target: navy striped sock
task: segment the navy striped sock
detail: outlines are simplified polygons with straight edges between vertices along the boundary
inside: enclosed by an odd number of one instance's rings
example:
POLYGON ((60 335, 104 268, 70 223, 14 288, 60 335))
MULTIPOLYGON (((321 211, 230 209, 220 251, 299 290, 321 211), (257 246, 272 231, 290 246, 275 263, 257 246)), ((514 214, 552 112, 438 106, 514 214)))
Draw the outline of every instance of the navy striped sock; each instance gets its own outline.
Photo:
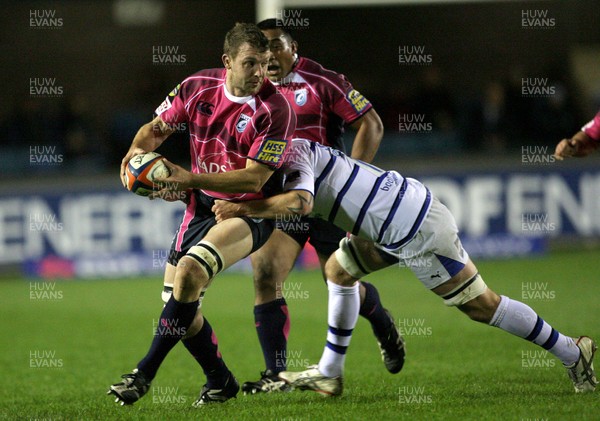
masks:
POLYGON ((523 303, 509 298, 505 296, 501 296, 501 301, 489 325, 497 327, 534 343, 540 346, 560 359, 564 365, 569 365, 577 361, 579 357, 579 350, 574 341, 573 338, 563 335, 546 322, 530 307, 523 303))
POLYGON ((360 303, 358 283, 351 287, 342 287, 327 280, 329 293, 328 314, 328 329, 326 346, 318 365, 319 372, 328 377, 336 377, 342 375, 344 366, 346 352, 351 340, 352 332, 356 324, 358 317, 360 303))

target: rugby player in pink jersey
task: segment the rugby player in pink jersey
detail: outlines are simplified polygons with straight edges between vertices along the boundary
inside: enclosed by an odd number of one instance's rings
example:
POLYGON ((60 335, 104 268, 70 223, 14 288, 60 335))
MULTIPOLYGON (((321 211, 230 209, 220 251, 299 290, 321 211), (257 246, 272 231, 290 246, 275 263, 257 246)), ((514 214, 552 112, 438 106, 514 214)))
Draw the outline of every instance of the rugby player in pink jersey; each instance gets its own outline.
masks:
MULTIPOLYGON (((298 56, 298 43, 292 38, 291 29, 276 19, 267 19, 257 24, 269 40, 270 54, 267 75, 293 107, 297 117, 297 124, 294 136, 343 150, 344 146, 342 139, 345 124, 356 130, 350 156, 371 163, 379 146, 383 133, 381 120, 370 102, 354 88, 344 75, 329 70, 313 60, 298 56)), ((266 244, 251 256, 254 274, 255 292, 255 323, 266 366, 259 380, 244 383, 241 388, 245 394, 265 393, 284 391, 288 389, 287 385, 277 377, 277 373, 286 369, 287 359, 287 339, 290 327, 290 319, 283 286, 286 279, 307 241, 314 246, 322 268, 329 257, 338 247, 338 243, 346 236, 346 232, 326 221, 316 218, 298 218, 277 223, 277 228, 266 244)), ((391 315, 382 305, 376 288, 371 283, 361 282, 360 288, 361 298, 360 314, 369 320, 380 348, 385 366, 391 373, 399 373, 404 362, 404 344, 391 315)))
POLYGON ((595 151, 600 145, 600 112, 599 111, 592 120, 582 127, 582 129, 569 139, 563 139, 557 144, 554 156, 561 161, 565 157, 583 157, 588 155, 595 151))
POLYGON ((123 381, 111 386, 108 393, 114 395, 120 404, 132 404, 146 394, 162 362, 172 348, 181 341, 203 369, 207 380, 193 406, 225 401, 237 395, 239 388, 238 382, 223 361, 214 332, 201 311, 201 303, 210 281, 220 272, 259 248, 267 241, 274 228, 274 221, 261 219, 235 218, 227 225, 217 224, 211 208, 216 198, 240 201, 263 198, 262 189, 275 170, 281 165, 296 125, 296 117, 289 103, 266 77, 268 58, 268 41, 255 24, 237 24, 225 37, 223 60, 224 68, 199 71, 186 79, 173 90, 156 110, 156 118, 140 128, 122 162, 121 175, 125 186, 124 170, 132 156, 154 150, 181 124, 188 124, 190 133, 191 173, 167 161, 171 176, 161 181, 164 187, 155 197, 169 196, 164 193, 189 191, 189 200, 182 221, 173 239, 164 277, 163 299, 166 303, 159 318, 157 330, 148 352, 131 373, 123 375, 123 381))

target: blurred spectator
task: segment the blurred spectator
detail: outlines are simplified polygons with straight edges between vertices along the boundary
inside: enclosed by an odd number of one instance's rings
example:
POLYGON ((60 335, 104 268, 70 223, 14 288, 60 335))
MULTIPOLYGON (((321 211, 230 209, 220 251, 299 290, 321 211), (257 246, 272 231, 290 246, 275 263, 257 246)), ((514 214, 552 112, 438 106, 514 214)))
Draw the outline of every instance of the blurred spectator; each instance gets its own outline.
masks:
POLYGON ((532 139, 535 143, 544 144, 553 143, 555 139, 564 137, 578 129, 575 107, 571 98, 564 85, 560 82, 554 82, 551 86, 554 90, 554 94, 548 97, 540 98, 533 104, 530 124, 534 129, 532 135, 532 139))
POLYGON ((474 150, 482 149, 488 151, 500 152, 508 148, 509 140, 517 131, 517 123, 509 111, 509 106, 507 102, 507 88, 499 81, 492 81, 486 85, 481 98, 470 112, 471 116, 468 123, 467 142, 469 149, 474 150))
POLYGON ((434 66, 424 68, 423 77, 421 83, 413 100, 415 111, 420 114, 424 114, 426 121, 431 122, 434 131, 449 132, 455 129, 456 125, 456 110, 455 103, 450 92, 444 84, 442 75, 440 69, 434 66))
POLYGON ((507 147, 512 149, 516 149, 527 143, 526 140, 528 136, 532 131, 529 124, 531 120, 531 108, 530 99, 523 96, 523 79, 529 76, 521 66, 516 65, 511 67, 509 74, 506 90, 506 115, 507 119, 510 123, 510 128, 508 128, 507 147))
POLYGON ((99 170, 107 167, 111 159, 111 150, 95 129, 90 112, 89 103, 89 98, 78 92, 75 96, 68 98, 64 104, 63 111, 61 116, 62 124, 61 134, 63 139, 63 146, 65 154, 65 165, 68 170, 75 172, 87 171, 91 169, 99 170))
POLYGON ((45 100, 25 96, 17 100, 6 121, 6 129, 2 133, 4 145, 22 148, 35 145, 55 145, 62 150, 62 144, 60 136, 60 124, 56 119, 56 110, 47 104, 45 100))
POLYGON ((392 88, 384 87, 379 90, 379 94, 374 94, 370 95, 372 103, 379 107, 382 111, 378 111, 384 127, 386 134, 392 134, 396 135, 398 131, 399 116, 408 114, 412 112, 410 105, 409 96, 404 85, 402 83, 392 88))

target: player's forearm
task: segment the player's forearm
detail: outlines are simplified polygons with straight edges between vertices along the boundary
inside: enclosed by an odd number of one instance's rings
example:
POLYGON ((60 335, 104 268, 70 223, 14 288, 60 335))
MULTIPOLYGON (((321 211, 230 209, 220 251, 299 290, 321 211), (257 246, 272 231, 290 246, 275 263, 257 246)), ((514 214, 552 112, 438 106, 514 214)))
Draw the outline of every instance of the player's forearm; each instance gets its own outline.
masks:
POLYGON ((299 191, 294 190, 265 199, 247 201, 232 203, 234 202, 217 201, 214 209, 216 214, 223 217, 225 219, 236 216, 246 216, 255 218, 276 219, 283 216, 294 215, 304 216, 311 213, 313 205, 313 198, 311 194, 305 191, 299 191))
POLYGON ((246 216, 255 218, 276 219, 281 216, 291 214, 291 213, 284 204, 286 203, 276 196, 266 199, 238 203, 238 209, 237 216, 246 216))
POLYGON ((304 216, 309 214, 312 210, 312 195, 306 192, 293 190, 288 192, 271 197, 266 199, 246 202, 242 202, 242 206, 247 210, 248 216, 260 218, 273 219, 286 215, 297 215, 304 216))
POLYGON ((170 132, 162 129, 155 119, 153 121, 143 125, 136 134, 132 142, 130 149, 131 150, 138 148, 148 152, 153 151, 159 147, 170 134, 170 132))
POLYGON ((596 150, 600 146, 600 142, 594 140, 590 138, 587 134, 582 131, 578 131, 572 138, 577 144, 577 150, 574 156, 585 156, 591 153, 596 150))
POLYGON ((375 110, 372 109, 361 118, 359 123, 352 126, 358 129, 354 139, 351 154, 352 158, 361 160, 365 162, 372 162, 379 147, 383 134, 383 125, 375 110))

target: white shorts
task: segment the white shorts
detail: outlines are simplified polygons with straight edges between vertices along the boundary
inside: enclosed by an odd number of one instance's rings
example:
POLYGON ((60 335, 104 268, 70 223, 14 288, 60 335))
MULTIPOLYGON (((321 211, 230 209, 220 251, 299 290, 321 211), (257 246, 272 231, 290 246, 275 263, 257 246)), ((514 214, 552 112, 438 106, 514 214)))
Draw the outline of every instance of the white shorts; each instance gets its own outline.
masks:
POLYGON ((468 254, 463 248, 458 235, 458 230, 454 217, 450 212, 437 198, 433 197, 431 207, 419 230, 413 239, 402 247, 395 250, 390 250, 378 245, 376 247, 399 260, 399 266, 410 268, 417 277, 428 289, 432 289, 447 281, 463 269, 469 258, 468 254))

